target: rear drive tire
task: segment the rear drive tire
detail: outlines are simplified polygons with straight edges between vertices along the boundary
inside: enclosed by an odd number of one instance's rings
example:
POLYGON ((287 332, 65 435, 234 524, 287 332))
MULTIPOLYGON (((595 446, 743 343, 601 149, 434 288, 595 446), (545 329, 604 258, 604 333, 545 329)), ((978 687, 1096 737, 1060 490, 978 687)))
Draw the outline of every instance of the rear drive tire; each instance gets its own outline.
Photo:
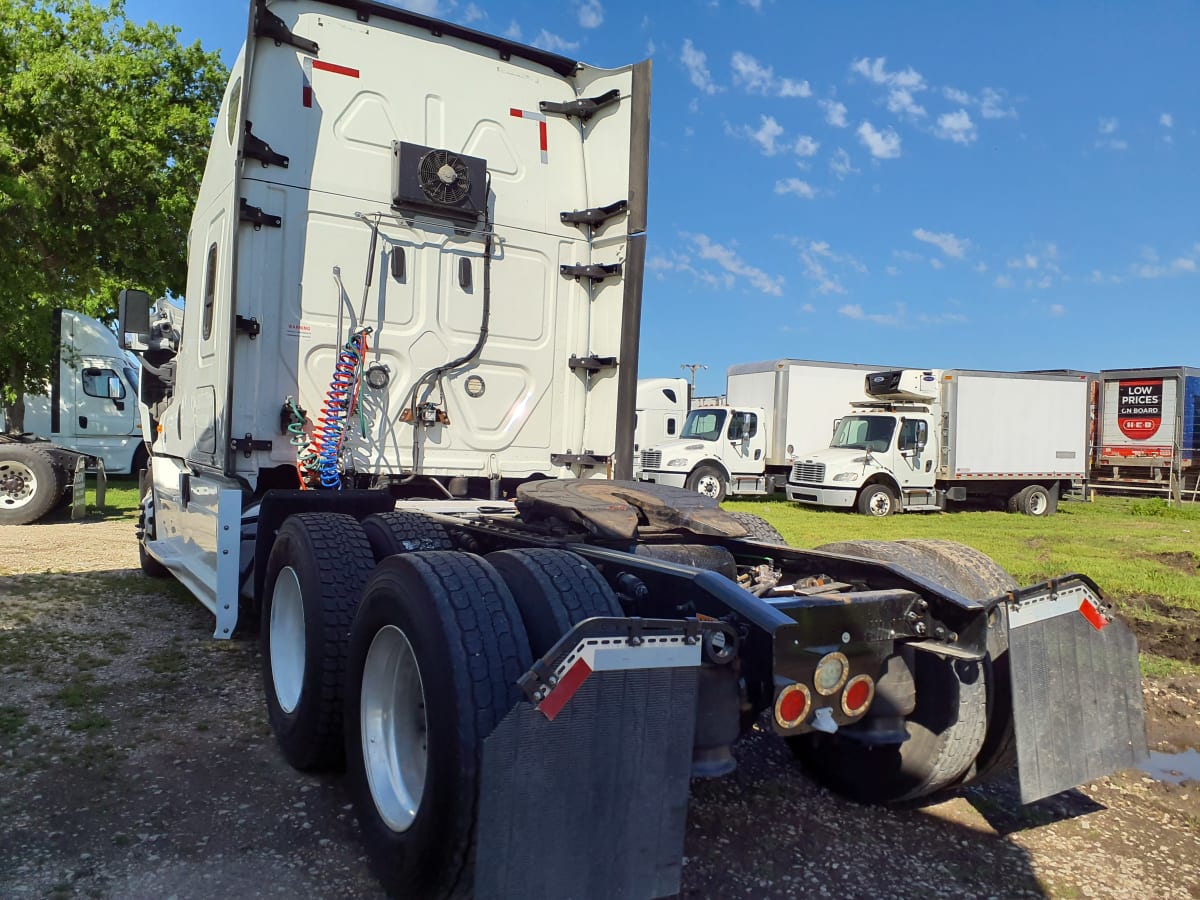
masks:
POLYGON ((496 568, 512 593, 520 612, 534 657, 539 658, 549 651, 560 638, 576 624, 590 617, 622 617, 624 613, 612 589, 591 563, 575 553, 549 548, 536 548, 527 550, 507 550, 488 554, 487 561, 496 568))
MULTIPOLYGON (((886 803, 912 800, 1009 770, 1015 760, 1007 663, 1007 621, 989 629, 988 655, 980 665, 942 659, 928 652, 914 652, 918 705, 905 722, 910 738, 899 746, 871 748, 837 735, 809 735, 788 739, 793 751, 825 785, 863 802, 886 803)), ((895 562, 919 576, 950 588, 968 599, 989 599, 1017 586, 1015 581, 988 556, 957 542, 937 540, 847 541, 823 545, 816 550, 895 562)))
POLYGON ((737 521, 745 527, 751 540, 761 543, 783 546, 789 546, 788 543, 777 529, 763 518, 755 514, 743 512, 730 512, 729 516, 737 521))
POLYGON ((897 511, 897 499, 895 494, 886 484, 870 484, 863 488, 859 495, 856 506, 859 513, 865 515, 875 517, 888 517, 897 511))
POLYGON ((342 703, 350 628, 361 592, 375 564, 371 549, 359 523, 348 514, 304 513, 288 517, 280 529, 268 561, 261 607, 261 643, 264 686, 270 723, 286 760, 297 770, 314 771, 340 768, 344 764, 342 703))
POLYGON ((1056 504, 1049 490, 1040 484, 1033 484, 1025 487, 1016 493, 1008 502, 1008 511, 1036 517, 1042 517, 1050 515, 1056 510, 1056 504))
POLYGON ((725 474, 716 466, 709 464, 700 464, 688 476, 685 482, 685 487, 717 501, 722 502, 726 496, 725 474))
POLYGON ((396 553, 430 550, 450 550, 454 549, 449 533, 442 524, 421 513, 392 511, 371 515, 363 520, 362 526, 377 562, 396 553))
POLYGON ((147 494, 142 497, 139 503, 136 533, 138 544, 138 553, 140 567, 143 573, 149 577, 159 579, 169 577, 171 573, 163 564, 149 554, 145 545, 147 540, 155 539, 154 528, 154 515, 147 516, 147 507, 153 508, 153 491, 149 477, 146 478, 147 494))
POLYGON ((36 447, 0 443, 0 525, 20 525, 32 523, 42 518, 54 509, 62 494, 63 483, 50 454, 36 447))
POLYGON ((391 556, 380 563, 367 584, 352 629, 349 648, 345 738, 349 790, 363 834, 369 864, 389 895, 416 897, 470 897, 473 886, 473 862, 483 741, 521 697, 516 681, 532 664, 529 646, 516 604, 501 576, 479 556, 453 551, 419 551, 391 556))

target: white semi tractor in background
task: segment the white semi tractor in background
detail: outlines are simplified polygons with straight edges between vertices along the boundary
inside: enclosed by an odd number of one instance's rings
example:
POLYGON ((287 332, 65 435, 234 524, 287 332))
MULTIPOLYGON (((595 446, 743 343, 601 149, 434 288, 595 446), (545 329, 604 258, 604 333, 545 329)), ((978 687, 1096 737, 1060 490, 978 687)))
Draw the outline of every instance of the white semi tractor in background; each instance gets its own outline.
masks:
POLYGON ((663 441, 672 439, 679 434, 690 407, 690 387, 686 378, 645 378, 638 381, 637 386, 633 450, 636 458, 640 448, 654 445, 663 441))
POLYGON ((854 400, 866 399, 863 377, 881 366, 783 359, 730 366, 723 405, 693 407, 678 437, 643 447, 638 453, 636 479, 693 490, 719 501, 730 495, 770 495, 784 489, 796 450, 810 447, 827 438, 834 422, 854 400))
POLYGON ((389 892, 415 898, 652 897, 679 893, 690 776, 720 776, 735 767, 730 745, 763 714, 818 780, 867 802, 925 797, 1017 766, 1027 801, 1134 763, 1145 753, 1136 641, 1081 574, 1020 590, 998 566, 966 547, 935 542, 792 549, 762 520, 725 512, 695 491, 605 477, 631 470, 646 206, 650 62, 608 70, 390 6, 359 0, 257 0, 219 112, 190 233, 187 303, 181 330, 151 316, 148 294, 122 292, 121 333, 144 360, 141 401, 153 440, 137 532, 146 571, 173 574, 215 614, 217 638, 259 629, 267 715, 284 758, 302 771, 343 767, 370 864, 389 892), (1089 716, 1047 715, 1045 697, 1089 716))
MULTIPOLYGON (((147 457, 138 405, 139 366, 122 348, 115 333, 102 322, 73 310, 55 310, 54 325, 57 340, 57 361, 45 393, 25 396, 24 434, 0 436, 0 524, 27 524, 46 516, 72 489, 80 460, 93 469, 99 459, 106 474, 127 474, 141 470, 147 457)), ((6 425, 0 413, 0 432, 6 425)))
POLYGON ((788 499, 811 506, 854 508, 864 515, 885 516, 898 512, 944 510, 950 502, 985 499, 1002 501, 1010 511, 1039 516, 1053 514, 1063 493, 1086 481, 1088 473, 1089 376, 974 371, 905 369, 871 373, 865 380, 865 392, 871 399, 844 410, 830 444, 801 452, 793 464, 786 488, 788 499))

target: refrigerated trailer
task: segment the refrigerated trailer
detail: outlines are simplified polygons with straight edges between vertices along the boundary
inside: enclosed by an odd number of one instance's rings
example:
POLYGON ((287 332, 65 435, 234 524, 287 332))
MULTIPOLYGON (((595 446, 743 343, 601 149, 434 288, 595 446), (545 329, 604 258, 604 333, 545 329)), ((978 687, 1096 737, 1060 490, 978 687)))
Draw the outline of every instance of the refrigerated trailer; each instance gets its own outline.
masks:
POLYGON ((1003 501, 1010 511, 1039 516, 1055 513, 1061 495, 1088 478, 1089 376, 1085 373, 1066 375, 929 369, 874 372, 865 379, 865 392, 873 399, 855 404, 843 417, 828 447, 799 454, 786 485, 789 500, 808 505, 856 509, 865 515, 884 516, 903 511, 939 511, 954 502, 984 499, 1003 501))
POLYGON ((783 490, 796 449, 811 446, 829 436, 834 420, 855 400, 866 399, 862 378, 879 366, 787 359, 736 365, 728 369, 725 403, 701 407, 695 403, 678 437, 648 446, 639 451, 637 480, 691 489, 720 501, 728 495, 771 495, 783 490))
POLYGON ((1200 483, 1200 369, 1176 366, 1138 369, 1106 370, 1100 373, 1100 424, 1092 482, 1097 489, 1127 492, 1168 494, 1177 499, 1185 496, 1195 500, 1200 483))
POLYGON ((182 330, 150 314, 149 297, 132 289, 122 295, 122 332, 147 363, 141 399, 154 439, 137 532, 145 570, 176 575, 214 614, 216 637, 259 629, 267 715, 284 758, 302 771, 344 767, 370 865, 390 892, 412 897, 654 897, 678 893, 690 777, 727 774, 736 764, 729 748, 762 715, 822 783, 870 802, 895 802, 942 792, 1017 767, 1027 801, 1133 763, 1145 752, 1136 643, 1082 574, 1022 589, 985 556, 948 542, 877 542, 804 550, 788 547, 764 520, 722 512, 713 500, 682 489, 602 477, 627 466, 632 445, 649 121, 649 62, 606 70, 386 5, 354 0, 258 0, 219 113, 191 233, 188 298, 182 330))

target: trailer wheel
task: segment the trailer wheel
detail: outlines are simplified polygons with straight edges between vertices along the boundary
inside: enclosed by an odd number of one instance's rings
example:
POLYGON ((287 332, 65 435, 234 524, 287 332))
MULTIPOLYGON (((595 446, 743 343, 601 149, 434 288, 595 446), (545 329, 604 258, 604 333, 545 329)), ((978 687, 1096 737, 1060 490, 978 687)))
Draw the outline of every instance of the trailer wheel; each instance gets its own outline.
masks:
POLYGON ((145 575, 154 578, 165 578, 170 576, 170 571, 160 562, 148 553, 145 544, 148 539, 153 540, 156 536, 154 532, 155 528, 153 510, 153 491, 149 477, 146 481, 147 492, 139 502, 136 532, 140 568, 145 575))
POLYGON ((1037 517, 1041 517, 1049 515, 1056 511, 1056 503, 1050 491, 1041 484, 1033 484, 1023 488, 1011 497, 1008 502, 1008 510, 1013 513, 1018 513, 1037 517))
MULTIPOLYGON (((1015 761, 1007 651, 1006 619, 989 629, 988 654, 981 665, 966 669, 926 652, 915 653, 918 706, 905 724, 911 738, 899 746, 871 748, 837 735, 808 735, 788 740, 795 754, 829 786, 864 802, 894 802, 910 800, 1007 771, 1015 761)), ((957 542, 938 540, 906 540, 898 541, 846 541, 823 545, 816 550, 895 562, 970 599, 988 599, 1018 586, 1012 577, 985 554, 957 542)))
POLYGON ((732 512, 727 514, 744 526, 747 530, 750 538, 760 543, 784 546, 789 546, 788 543, 777 529, 763 518, 755 514, 742 512, 732 512))
POLYGON ((624 613, 612 589, 591 563, 575 553, 551 548, 536 548, 525 550, 507 550, 488 554, 487 559, 498 571, 512 593, 520 612, 534 657, 542 657, 575 624, 592 617, 621 617, 624 613))
POLYGON ((361 591, 375 563, 370 546, 358 522, 348 514, 306 513, 290 516, 281 527, 269 557, 261 606, 261 640, 264 685, 270 723, 286 760, 298 770, 311 771, 340 768, 344 761, 342 733, 345 668, 350 629, 361 591))
POLYGON ((63 492, 52 456, 41 449, 28 446, 0 444, 0 525, 22 525, 37 521, 53 510, 63 492))
POLYGON ((450 550, 454 549, 449 533, 442 524, 421 513, 393 511, 369 515, 361 523, 377 562, 397 553, 425 550, 450 550))
POLYGON ((857 502, 857 509, 860 514, 876 517, 886 517, 895 513, 898 501, 894 492, 887 485, 879 483, 872 483, 863 488, 859 495, 857 502))
POLYGON ((389 895, 418 897, 470 897, 483 741, 521 697, 515 682, 533 663, 517 606, 499 573, 480 557, 457 551, 419 551, 391 556, 380 563, 367 584, 351 632, 347 672, 345 747, 348 764, 348 784, 371 867, 389 895))
POLYGON ((709 464, 700 464, 689 474, 685 482, 685 487, 720 502, 724 501, 726 494, 725 474, 716 466, 709 464))

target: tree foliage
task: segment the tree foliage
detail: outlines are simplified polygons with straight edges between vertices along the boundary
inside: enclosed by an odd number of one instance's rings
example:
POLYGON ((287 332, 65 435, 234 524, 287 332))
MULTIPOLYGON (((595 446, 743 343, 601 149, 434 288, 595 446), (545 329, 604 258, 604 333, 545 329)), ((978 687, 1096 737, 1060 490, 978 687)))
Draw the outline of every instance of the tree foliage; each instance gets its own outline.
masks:
POLYGON ((186 273, 186 235, 207 152, 211 128, 228 74, 217 53, 182 44, 176 27, 128 21, 122 0, 111 0, 106 7, 84 0, 0 0, 0 311, 0 386, 10 428, 21 421, 20 395, 41 392, 53 362, 52 309, 62 306, 105 318, 114 316, 117 291, 126 285, 158 294, 183 292, 186 273))

